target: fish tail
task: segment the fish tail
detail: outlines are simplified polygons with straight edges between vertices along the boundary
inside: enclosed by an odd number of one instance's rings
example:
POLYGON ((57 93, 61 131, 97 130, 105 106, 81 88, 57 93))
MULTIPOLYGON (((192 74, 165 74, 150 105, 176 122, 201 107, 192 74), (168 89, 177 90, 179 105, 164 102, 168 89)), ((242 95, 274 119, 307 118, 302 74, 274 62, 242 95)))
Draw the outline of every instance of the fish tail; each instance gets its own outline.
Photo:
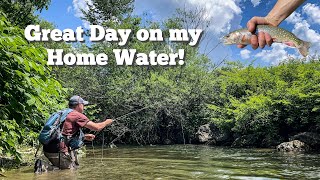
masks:
POLYGON ((311 43, 310 42, 302 41, 302 44, 298 49, 301 55, 302 54, 305 58, 309 53, 309 49, 311 45, 311 43))

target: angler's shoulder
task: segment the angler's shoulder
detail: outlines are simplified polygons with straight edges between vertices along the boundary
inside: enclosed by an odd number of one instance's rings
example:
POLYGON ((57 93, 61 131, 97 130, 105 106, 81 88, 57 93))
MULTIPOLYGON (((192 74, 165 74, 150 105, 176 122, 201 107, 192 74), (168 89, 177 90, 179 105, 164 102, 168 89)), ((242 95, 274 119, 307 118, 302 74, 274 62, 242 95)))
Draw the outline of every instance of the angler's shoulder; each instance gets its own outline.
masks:
POLYGON ((83 118, 87 118, 85 115, 79 112, 74 110, 75 111, 70 112, 67 116, 68 119, 74 119, 83 118))

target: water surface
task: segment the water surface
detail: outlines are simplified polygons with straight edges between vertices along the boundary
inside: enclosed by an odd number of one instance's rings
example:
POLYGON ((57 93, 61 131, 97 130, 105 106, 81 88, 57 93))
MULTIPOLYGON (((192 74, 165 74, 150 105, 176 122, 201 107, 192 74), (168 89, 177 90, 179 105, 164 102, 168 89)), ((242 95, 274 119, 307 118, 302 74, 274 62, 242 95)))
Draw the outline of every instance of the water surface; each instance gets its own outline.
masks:
POLYGON ((282 153, 267 149, 238 149, 215 147, 192 145, 174 145, 172 146, 149 146, 137 147, 125 146, 112 149, 108 148, 103 149, 100 147, 87 147, 86 155, 80 159, 80 168, 74 171, 70 170, 57 171, 38 175, 33 174, 33 167, 26 167, 6 172, 7 178, 0 178, 1 179, 48 179, 52 180, 77 179, 158 179, 256 179, 320 179, 320 154, 282 153))

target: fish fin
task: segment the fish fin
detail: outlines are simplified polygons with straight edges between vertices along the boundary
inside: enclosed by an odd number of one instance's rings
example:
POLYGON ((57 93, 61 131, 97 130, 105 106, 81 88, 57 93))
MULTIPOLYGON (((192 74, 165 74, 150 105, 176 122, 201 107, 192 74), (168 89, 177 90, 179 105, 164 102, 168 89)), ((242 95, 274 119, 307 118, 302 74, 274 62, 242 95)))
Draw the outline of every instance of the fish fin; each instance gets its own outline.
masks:
POLYGON ((287 41, 289 42, 284 42, 284 44, 286 44, 288 46, 292 47, 296 47, 296 46, 293 42, 287 41))
POLYGON ((310 46, 311 46, 311 43, 310 42, 302 41, 302 45, 299 47, 298 48, 298 49, 300 53, 301 54, 305 57, 308 55, 310 46))

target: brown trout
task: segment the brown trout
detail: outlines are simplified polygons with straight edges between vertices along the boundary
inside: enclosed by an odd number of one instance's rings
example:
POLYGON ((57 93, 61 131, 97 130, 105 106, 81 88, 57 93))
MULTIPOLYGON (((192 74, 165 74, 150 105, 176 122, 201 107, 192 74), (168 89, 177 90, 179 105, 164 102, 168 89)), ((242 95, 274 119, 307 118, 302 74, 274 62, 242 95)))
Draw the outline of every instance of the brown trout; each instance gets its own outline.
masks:
MULTIPOLYGON (((273 40, 273 42, 286 44, 287 45, 294 48, 297 48, 301 54, 305 57, 308 55, 309 49, 311 44, 298 38, 292 33, 282 28, 266 25, 257 25, 256 29, 256 33, 261 32, 265 32, 269 34, 273 40)), ((250 39, 252 35, 251 31, 250 33, 246 28, 244 28, 232 32, 227 35, 223 37, 223 43, 227 45, 234 44, 245 44, 243 45, 251 44, 250 39)))

